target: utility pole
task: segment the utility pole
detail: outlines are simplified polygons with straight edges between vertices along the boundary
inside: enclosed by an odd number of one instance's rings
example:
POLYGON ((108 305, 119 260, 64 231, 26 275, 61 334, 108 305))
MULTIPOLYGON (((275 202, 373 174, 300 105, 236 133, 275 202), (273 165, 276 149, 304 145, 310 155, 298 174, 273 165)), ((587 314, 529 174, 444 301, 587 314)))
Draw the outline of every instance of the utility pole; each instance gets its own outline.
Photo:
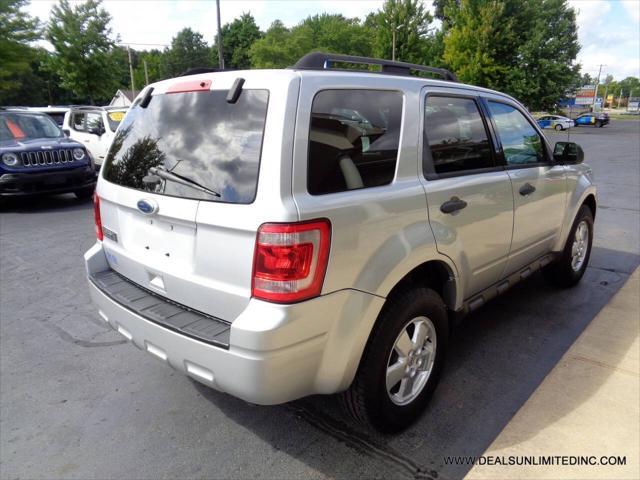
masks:
POLYGON ((148 71, 146 59, 143 59, 144 70, 145 76, 145 80, 147 86, 149 83, 148 71))
POLYGON ((392 34, 392 61, 395 61, 395 57, 396 41, 396 31, 395 27, 393 27, 392 34))
POLYGON ((392 61, 396 61, 396 46, 397 32, 400 27, 400 26, 394 24, 392 27, 392 61))
POLYGON ((619 95, 618 101, 617 108, 620 108, 621 99, 623 91, 621 88, 619 95))
POLYGON ((223 52, 222 37, 221 30, 220 7, 220 0, 216 0, 217 16, 217 36, 218 50, 219 68, 223 70, 225 69, 224 62, 223 52))
POLYGON ((129 61, 130 76, 132 95, 134 99, 136 95, 135 92, 135 86, 133 73, 132 60, 130 48, 127 44, 128 59, 129 61))
POLYGON ((601 71, 603 66, 607 66, 604 64, 600 64, 599 69, 598 75, 595 86, 593 101, 592 111, 596 112, 595 111, 595 109, 597 94, 600 79, 601 71))

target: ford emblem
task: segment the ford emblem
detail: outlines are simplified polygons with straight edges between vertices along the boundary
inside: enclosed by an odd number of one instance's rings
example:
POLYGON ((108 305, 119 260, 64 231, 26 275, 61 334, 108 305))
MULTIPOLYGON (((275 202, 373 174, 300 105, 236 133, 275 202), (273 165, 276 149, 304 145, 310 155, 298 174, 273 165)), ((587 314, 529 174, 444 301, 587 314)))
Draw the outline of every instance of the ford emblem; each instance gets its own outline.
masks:
POLYGON ((147 215, 152 215, 158 211, 158 205, 155 201, 148 199, 142 199, 137 202, 137 208, 143 213, 147 215))

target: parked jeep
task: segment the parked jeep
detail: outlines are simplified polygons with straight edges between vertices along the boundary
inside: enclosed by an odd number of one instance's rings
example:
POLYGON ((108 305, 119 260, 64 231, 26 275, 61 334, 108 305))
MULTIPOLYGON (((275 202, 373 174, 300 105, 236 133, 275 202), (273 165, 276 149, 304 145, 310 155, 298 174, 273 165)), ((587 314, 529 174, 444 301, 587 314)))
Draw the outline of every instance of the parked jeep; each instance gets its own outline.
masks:
POLYGON ((89 106, 87 107, 74 107, 65 115, 63 127, 64 132, 73 139, 83 144, 87 150, 88 149, 92 156, 97 168, 101 166, 114 137, 117 128, 126 113, 127 108, 119 107, 101 107, 89 106))
POLYGON ((502 93, 459 83, 447 70, 368 58, 312 53, 287 69, 208 73, 162 81, 148 87, 138 96, 120 127, 100 175, 95 200, 96 244, 84 255, 91 293, 101 319, 138 347, 206 385, 254 403, 275 405, 309 395, 341 393, 352 416, 385 431, 399 431, 420 416, 443 370, 452 319, 477 308, 539 270, 552 283, 567 288, 580 282, 590 258, 597 194, 580 146, 564 141, 550 146, 533 118, 518 101, 502 93), (412 71, 441 76, 443 81, 411 75, 412 71), (375 65, 381 72, 365 70, 375 65))
POLYGON ((66 137, 52 118, 48 114, 16 110, 0 110, 0 197, 73 192, 79 198, 91 198, 96 182, 96 175, 91 157, 82 145, 66 137))

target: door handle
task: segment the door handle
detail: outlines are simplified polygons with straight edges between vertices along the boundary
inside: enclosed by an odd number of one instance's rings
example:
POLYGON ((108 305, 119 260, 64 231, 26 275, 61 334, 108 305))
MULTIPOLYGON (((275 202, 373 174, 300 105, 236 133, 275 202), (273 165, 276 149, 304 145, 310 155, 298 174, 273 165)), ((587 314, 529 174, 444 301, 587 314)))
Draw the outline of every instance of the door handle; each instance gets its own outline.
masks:
POLYGON ((519 190, 520 195, 525 196, 527 196, 534 192, 536 189, 534 186, 529 183, 525 183, 519 190))
POLYGON ((453 196, 450 200, 443 203, 440 207, 441 212, 448 214, 452 214, 455 212, 465 208, 467 206, 467 202, 464 201, 455 196, 453 196))

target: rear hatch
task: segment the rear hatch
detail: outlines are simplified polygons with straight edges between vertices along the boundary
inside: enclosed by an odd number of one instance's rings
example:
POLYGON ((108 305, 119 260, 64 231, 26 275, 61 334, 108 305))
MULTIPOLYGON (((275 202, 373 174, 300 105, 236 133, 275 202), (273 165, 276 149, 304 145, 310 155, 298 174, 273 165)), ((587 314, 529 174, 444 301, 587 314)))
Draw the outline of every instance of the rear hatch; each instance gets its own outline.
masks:
MULTIPOLYGON (((155 87, 149 102, 137 102, 129 111, 119 127, 103 168, 98 188, 104 237, 103 244, 111 268, 135 283, 180 304, 227 321, 233 321, 250 301, 253 257, 257 229, 262 215, 257 207, 258 183, 261 168, 260 161, 263 148, 279 149, 282 138, 283 108, 276 108, 272 116, 274 125, 267 127, 267 111, 271 109, 273 87, 256 80, 253 72, 234 72, 167 81, 155 87), (248 77, 236 102, 227 101, 227 94, 240 73, 248 77), (266 139, 276 123, 280 126, 280 136, 271 134, 273 140, 266 139)), ((276 93, 276 99, 283 103, 287 101, 287 88, 276 93)))

